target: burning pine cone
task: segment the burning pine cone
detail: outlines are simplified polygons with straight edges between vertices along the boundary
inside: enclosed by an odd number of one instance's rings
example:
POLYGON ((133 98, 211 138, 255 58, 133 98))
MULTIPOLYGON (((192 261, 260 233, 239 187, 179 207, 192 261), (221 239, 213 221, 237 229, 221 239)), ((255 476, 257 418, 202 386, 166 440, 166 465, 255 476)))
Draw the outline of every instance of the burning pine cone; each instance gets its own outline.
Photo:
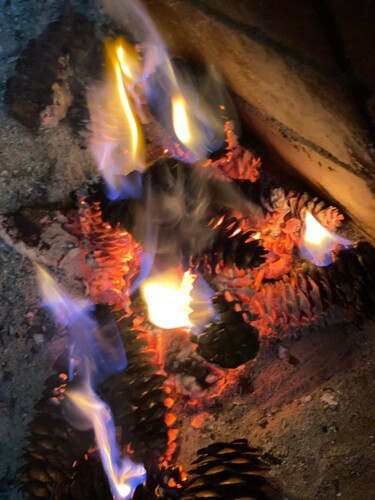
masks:
POLYGON ((213 276, 217 273, 218 269, 224 265, 229 266, 235 265, 241 269, 247 269, 257 267, 265 261, 264 255, 266 252, 254 236, 256 236, 255 231, 242 229, 240 221, 233 217, 227 217, 223 216, 217 220, 211 222, 210 226, 215 232, 215 238, 213 244, 199 255, 192 258, 192 267, 196 269, 201 273, 213 276))
MULTIPOLYGON (((69 364, 69 358, 66 354, 54 365, 54 375, 47 379, 43 397, 36 406, 36 413, 29 427, 31 435, 23 457, 24 465, 19 468, 19 479, 22 491, 27 498, 49 498, 54 495, 56 499, 88 500, 112 498, 107 479, 97 456, 93 431, 80 431, 71 426, 66 418, 63 402, 68 379, 67 368, 69 364)), ((167 408, 171 402, 162 388, 164 377, 156 374, 158 367, 151 360, 152 352, 149 351, 144 331, 141 327, 135 329, 131 318, 122 318, 117 314, 117 323, 127 352, 128 366, 124 371, 112 376, 100 385, 100 394, 111 408, 116 426, 120 431, 119 443, 123 450, 130 452, 136 449, 132 458, 143 462, 151 475, 155 475, 161 459, 170 458, 176 447, 174 440, 177 434, 177 429, 169 429, 165 422, 166 416, 171 414, 167 408)), ((107 307, 97 305, 96 314, 100 325, 105 325, 109 311, 107 307)))
MULTIPOLYGON (((69 366, 68 352, 55 363, 53 370, 54 374, 46 380, 42 399, 36 404, 34 418, 29 425, 30 436, 22 460, 24 464, 18 469, 18 474, 21 492, 28 498, 51 498, 56 492, 56 488, 66 482, 67 478, 74 483, 76 475, 82 465, 88 458, 88 450, 94 449, 94 437, 92 431, 79 431, 72 427, 66 420, 62 408, 62 403, 68 379, 67 367, 69 366)), ((109 495, 110 491, 107 480, 104 475, 109 495)), ((56 495, 56 498, 66 498, 64 495, 60 497, 56 495)), ((72 497, 78 499, 83 497, 72 497)))
POLYGON ((240 297, 244 308, 258 317, 251 322, 259 331, 261 337, 285 336, 292 334, 299 335, 307 329, 328 324, 337 324, 345 320, 356 321, 364 317, 369 317, 373 314, 375 302, 375 270, 374 266, 375 258, 375 249, 368 242, 359 243, 355 248, 337 253, 335 260, 332 264, 326 267, 317 267, 306 261, 301 261, 295 269, 278 281, 263 281, 258 291, 248 287, 248 282, 244 281, 242 289, 237 279, 236 286, 232 291, 236 297, 240 297))
POLYGON ((113 413, 116 425, 121 427, 122 434, 120 438, 121 446, 132 450, 132 457, 143 463, 148 472, 154 470, 163 459, 170 460, 176 446, 175 439, 179 430, 169 428, 165 419, 172 421, 172 415, 168 410, 174 402, 162 388, 165 376, 157 374, 160 367, 153 362, 154 353, 150 347, 147 338, 148 334, 146 328, 141 319, 121 317, 121 313, 116 313, 117 323, 127 356, 128 362, 127 368, 123 371, 110 377, 100 385, 105 399, 113 413))
POLYGON ((243 312, 239 302, 234 300, 233 296, 228 292, 216 294, 213 300, 214 307, 219 316, 218 320, 208 325, 202 333, 198 335, 196 339, 193 336, 192 341, 198 343, 197 352, 210 363, 214 363, 224 368, 235 368, 245 363, 257 355, 259 348, 258 331, 250 323, 251 318, 247 313, 243 312))
POLYGON ((269 468, 259 457, 256 450, 248 446, 247 440, 239 439, 229 443, 216 443, 198 451, 198 457, 192 464, 192 468, 189 472, 187 487, 183 494, 183 500, 195 500, 208 498, 219 500, 233 500, 246 499, 263 500, 275 498, 277 492, 263 475, 268 472, 269 468))
MULTIPOLYGON (((182 253, 186 262, 193 255, 199 254, 204 248, 209 248, 218 235, 209 224, 216 217, 235 212, 258 213, 260 208, 256 203, 244 197, 236 184, 224 181, 209 173, 209 169, 203 169, 179 162, 173 159, 162 158, 157 161, 144 172, 139 189, 142 194, 139 199, 117 200, 112 201, 106 198, 104 184, 89 185, 89 195, 86 200, 87 203, 95 203, 101 211, 103 222, 110 224, 114 228, 122 228, 129 232, 134 238, 147 252, 155 234, 157 237, 157 249, 153 248, 157 255, 170 259, 170 264, 178 262, 182 253)), ((244 250, 254 252, 250 243, 246 241, 253 233, 246 233, 245 240, 240 242, 244 250)), ((234 232, 228 226, 232 221, 227 220, 228 224, 225 228, 228 239, 234 232)), ((137 176, 132 174, 125 179, 131 183, 137 176)), ((240 240, 236 239, 234 245, 239 257, 238 245, 240 240)), ((242 255, 243 265, 247 260, 242 255)))

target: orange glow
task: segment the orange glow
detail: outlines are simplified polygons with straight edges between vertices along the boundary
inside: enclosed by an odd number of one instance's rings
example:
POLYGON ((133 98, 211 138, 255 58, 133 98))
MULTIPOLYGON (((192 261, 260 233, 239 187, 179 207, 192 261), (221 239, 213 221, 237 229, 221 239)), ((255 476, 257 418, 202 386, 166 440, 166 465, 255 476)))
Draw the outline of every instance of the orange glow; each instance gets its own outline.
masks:
POLYGON ((190 304, 192 300, 190 293, 193 287, 195 276, 185 271, 182 280, 178 273, 174 271, 168 271, 145 280, 141 286, 142 294, 147 304, 150 321, 157 326, 167 329, 176 328, 190 328, 192 324, 188 316, 192 311, 190 304))
POLYGON ((201 428, 205 421, 209 420, 213 418, 211 414, 207 412, 202 412, 192 419, 191 423, 192 427, 196 429, 201 428))
POLYGON ((190 145, 192 139, 192 135, 191 126, 189 120, 187 108, 187 104, 185 99, 182 95, 172 96, 172 116, 173 126, 175 133, 177 137, 183 145, 188 146, 190 145))

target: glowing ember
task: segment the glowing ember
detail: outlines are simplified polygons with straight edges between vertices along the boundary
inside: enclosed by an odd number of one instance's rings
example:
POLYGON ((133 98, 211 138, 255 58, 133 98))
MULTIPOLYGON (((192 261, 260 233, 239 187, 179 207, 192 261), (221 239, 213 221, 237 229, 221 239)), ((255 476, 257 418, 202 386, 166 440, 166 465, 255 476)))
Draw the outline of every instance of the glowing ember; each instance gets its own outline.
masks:
POLYGON ((137 486, 145 481, 146 477, 146 472, 143 466, 139 464, 135 464, 127 457, 121 457, 115 435, 115 428, 112 415, 109 408, 94 392, 89 383, 79 389, 70 390, 65 393, 68 398, 91 425, 94 430, 96 440, 103 466, 109 480, 112 493, 115 499, 130 499, 137 486))
POLYGON ((315 219, 311 213, 307 211, 305 221, 302 239, 301 250, 302 255, 316 265, 321 266, 325 266, 332 263, 332 252, 337 247, 341 247, 348 248, 353 246, 353 242, 338 235, 326 229, 315 219))
POLYGON ((173 125, 176 135, 183 145, 188 146, 190 142, 192 137, 189 122, 187 110, 186 106, 187 106, 185 99, 182 96, 172 97, 172 107, 173 125))
POLYGON ((109 191, 108 195, 112 198, 117 198, 131 195, 130 190, 134 189, 124 177, 135 170, 142 172, 145 168, 145 153, 143 132, 134 109, 134 87, 141 75, 137 54, 134 49, 120 37, 115 40, 106 42, 106 75, 103 82, 91 90, 88 101, 91 118, 92 137, 91 142, 91 151, 106 181, 109 191))
POLYGON ((193 283, 196 277, 188 272, 185 272, 182 279, 178 273, 174 271, 167 271, 156 276, 146 279, 141 286, 142 294, 147 304, 150 321, 157 326, 167 329, 176 328, 190 328, 192 325, 188 315, 192 312, 191 304, 192 298, 190 294, 193 288, 193 283))

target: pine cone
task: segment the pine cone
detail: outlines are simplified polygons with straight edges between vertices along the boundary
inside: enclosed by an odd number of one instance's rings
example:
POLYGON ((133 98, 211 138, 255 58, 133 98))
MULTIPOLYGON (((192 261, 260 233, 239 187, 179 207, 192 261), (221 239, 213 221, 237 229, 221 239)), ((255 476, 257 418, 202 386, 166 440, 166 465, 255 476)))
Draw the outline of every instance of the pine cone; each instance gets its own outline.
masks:
POLYGON ((102 213, 99 202, 92 197, 88 197, 81 200, 79 213, 83 240, 86 252, 86 263, 88 267, 88 273, 87 284, 90 296, 96 303, 106 303, 112 305, 128 306, 130 302, 130 290, 132 282, 139 270, 139 256, 140 248, 131 235, 125 231, 112 227, 102 219, 102 213))
POLYGON ((79 467, 85 460, 85 456, 90 448, 95 444, 93 431, 80 431, 72 427, 67 421, 61 404, 64 398, 64 393, 67 386, 68 377, 67 370, 69 363, 68 353, 64 353, 57 361, 53 368, 53 375, 46 380, 43 396, 35 407, 35 413, 31 422, 28 427, 30 434, 28 438, 29 443, 25 448, 25 452, 22 458, 23 465, 18 469, 18 475, 21 492, 28 498, 50 498, 55 494, 57 485, 74 476, 74 465, 79 467))
POLYGON ((240 303, 235 301, 229 292, 224 293, 222 292, 216 294, 213 300, 214 307, 220 318, 206 327, 204 331, 195 338, 192 336, 192 341, 198 343, 197 352, 210 363, 214 363, 224 368, 235 368, 254 358, 257 354, 259 349, 258 331, 254 327, 249 324, 251 319, 248 314, 243 312, 240 303))
MULTIPOLYGON (((24 465, 19 468, 19 481, 24 495, 29 498, 49 498, 54 494, 56 498, 78 500, 96 498, 101 499, 112 498, 107 480, 96 452, 92 453, 88 450, 95 450, 95 439, 92 431, 79 431, 72 427, 66 419, 62 403, 67 385, 68 356, 67 352, 53 367, 54 374, 47 379, 43 397, 36 406, 36 413, 29 427, 30 431, 29 443, 23 456, 24 465), (84 491, 88 491, 88 496, 82 496, 84 491)), ((152 353, 148 348, 147 340, 142 329, 134 329, 132 318, 121 318, 118 312, 116 319, 127 354, 128 366, 123 372, 113 375, 100 385, 99 390, 101 396, 111 408, 116 427, 120 430, 119 444, 124 450, 135 449, 131 458, 144 464, 152 475, 158 469, 159 459, 169 457, 176 447, 174 440, 177 434, 176 429, 169 429, 165 421, 167 411, 168 396, 161 387, 165 377, 156 374, 158 366, 151 362, 152 353)), ((97 306, 96 313, 100 326, 108 325, 107 321, 109 310, 104 306, 97 306)))
POLYGON ((256 239, 252 239, 256 231, 242 229, 240 221, 233 217, 223 217, 211 223, 215 235, 213 243, 210 247, 203 250, 199 255, 192 258, 191 263, 194 268, 204 275, 214 276, 220 269, 223 265, 230 266, 236 265, 239 269, 247 269, 257 267, 265 261, 264 255, 266 252, 256 239))
POLYGON ((60 120, 66 116, 68 109, 74 99, 74 109, 71 116, 76 125, 88 120, 85 94, 88 77, 94 77, 93 68, 100 69, 97 63, 101 45, 96 37, 94 24, 81 14, 75 13, 69 15, 63 15, 56 21, 49 24, 40 35, 30 41, 19 57, 16 66, 15 74, 8 79, 5 95, 5 101, 10 115, 19 121, 29 129, 36 130, 41 126, 46 127, 56 126, 60 120))
POLYGON ((129 232, 146 251, 150 244, 150 231, 154 231, 157 236, 158 245, 156 252, 158 256, 169 258, 173 262, 183 254, 185 261, 205 248, 209 248, 217 234, 207 226, 214 217, 237 211, 258 210, 258 206, 250 200, 246 200, 235 183, 229 183, 209 175, 208 171, 170 159, 163 158, 158 160, 142 174, 142 195, 140 199, 120 200, 111 201, 106 198, 104 184, 90 185, 87 199, 94 203, 98 202, 104 222, 108 223, 114 228, 122 228, 129 232))
POLYGON ((246 439, 239 439, 229 443, 216 443, 198 451, 198 458, 192 462, 192 468, 189 472, 187 486, 182 499, 187 500, 209 498, 220 500, 233 500, 246 499, 263 500, 275 497, 276 491, 263 475, 268 472, 269 468, 259 457, 256 449, 249 447, 246 439))
POLYGON ((139 321, 137 326, 133 327, 133 319, 122 317, 120 313, 115 313, 117 323, 127 356, 128 365, 125 370, 108 378, 100 387, 103 396, 112 410, 116 426, 120 427, 122 433, 120 441, 122 447, 129 447, 135 452, 132 456, 137 461, 142 462, 148 471, 157 468, 159 461, 166 457, 170 458, 171 451, 177 447, 172 438, 178 431, 169 429, 165 421, 168 406, 172 401, 162 387, 165 377, 156 373, 161 368, 152 361, 154 353, 150 348, 147 339, 146 325, 139 321))

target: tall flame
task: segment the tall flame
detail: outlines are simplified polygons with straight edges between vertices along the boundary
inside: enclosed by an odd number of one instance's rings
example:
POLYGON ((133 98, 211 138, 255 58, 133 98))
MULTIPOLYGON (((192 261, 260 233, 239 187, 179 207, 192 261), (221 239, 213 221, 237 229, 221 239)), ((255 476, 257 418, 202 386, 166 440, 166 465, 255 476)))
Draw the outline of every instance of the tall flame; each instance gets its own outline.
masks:
POLYGON ((86 426, 94 430, 96 441, 104 469, 107 475, 114 498, 127 500, 131 498, 136 487, 146 479, 146 472, 142 465, 133 463, 128 457, 121 457, 120 451, 116 441, 115 426, 110 408, 103 402, 95 392, 95 386, 109 376, 126 368, 127 362, 125 352, 115 322, 101 320, 101 327, 92 313, 94 306, 87 301, 74 300, 61 290, 51 276, 42 267, 37 266, 39 281, 44 304, 50 309, 57 323, 65 328, 68 333, 71 357, 69 369, 69 381, 73 379, 73 368, 75 369, 78 386, 66 391, 68 416, 75 424, 70 401, 82 420, 83 416, 86 426))
POLYGON ((186 101, 182 95, 172 96, 172 117, 174 130, 178 138, 184 145, 188 146, 192 139, 191 127, 189 121, 186 101))
POLYGON ((136 113, 136 94, 134 89, 141 76, 138 56, 135 50, 120 37, 113 41, 105 42, 106 60, 106 74, 103 82, 91 89, 88 99, 91 120, 92 136, 90 144, 92 153, 104 177, 108 187, 109 197, 118 198, 131 196, 130 189, 134 188, 125 176, 134 171, 142 172, 145 168, 145 155, 144 138, 141 126, 136 113))
POLYGON ((326 229, 315 219, 311 213, 307 211, 302 235, 301 250, 302 255, 312 262, 314 264, 318 266, 326 266, 332 263, 333 258, 332 253, 335 248, 340 247, 349 248, 353 246, 353 242, 338 235, 326 229))
POLYGON ((104 469, 108 477, 112 493, 115 499, 122 499, 127 500, 131 498, 133 493, 137 486, 145 481, 146 477, 146 472, 143 466, 139 464, 135 464, 127 457, 121 457, 120 453, 116 440, 115 426, 110 408, 96 395, 89 383, 80 388, 66 391, 66 395, 84 417, 90 422, 95 434, 96 441, 99 451, 104 469))

